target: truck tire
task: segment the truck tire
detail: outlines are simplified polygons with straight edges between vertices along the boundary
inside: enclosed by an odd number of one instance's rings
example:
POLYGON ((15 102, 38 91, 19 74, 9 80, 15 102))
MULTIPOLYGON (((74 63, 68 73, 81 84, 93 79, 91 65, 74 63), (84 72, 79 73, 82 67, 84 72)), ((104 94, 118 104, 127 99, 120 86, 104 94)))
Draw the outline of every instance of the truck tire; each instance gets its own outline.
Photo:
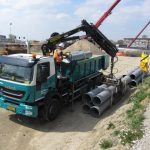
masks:
POLYGON ((58 100, 59 99, 53 98, 49 101, 50 102, 46 104, 45 109, 45 118, 47 121, 51 121, 55 119, 58 115, 60 110, 60 104, 58 100))

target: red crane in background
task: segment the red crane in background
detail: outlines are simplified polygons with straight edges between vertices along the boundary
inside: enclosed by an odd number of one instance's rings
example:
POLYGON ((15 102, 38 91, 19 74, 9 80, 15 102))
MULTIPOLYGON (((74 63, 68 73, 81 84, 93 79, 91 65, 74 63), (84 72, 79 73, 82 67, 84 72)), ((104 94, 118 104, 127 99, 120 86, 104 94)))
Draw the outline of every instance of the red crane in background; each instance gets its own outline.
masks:
POLYGON ((96 23, 95 26, 97 29, 103 22, 112 12, 112 11, 117 5, 121 0, 116 0, 112 5, 103 15, 96 23))
POLYGON ((135 41, 141 34, 148 26, 150 24, 150 20, 146 25, 138 34, 131 42, 128 46, 129 49, 131 46, 135 41))

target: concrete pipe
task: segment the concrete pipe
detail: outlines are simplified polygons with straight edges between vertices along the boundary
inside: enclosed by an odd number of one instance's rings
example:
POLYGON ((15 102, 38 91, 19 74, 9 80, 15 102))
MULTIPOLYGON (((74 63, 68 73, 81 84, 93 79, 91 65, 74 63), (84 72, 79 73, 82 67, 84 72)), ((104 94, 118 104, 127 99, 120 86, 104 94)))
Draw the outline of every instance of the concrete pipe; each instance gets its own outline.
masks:
POLYGON ((94 106, 90 108, 90 113, 92 116, 97 118, 101 116, 101 115, 110 105, 111 103, 109 98, 106 102, 99 106, 94 106))
POLYGON ((117 80, 121 80, 123 76, 124 75, 121 75, 117 77, 117 80))
POLYGON ((131 79, 137 80, 136 79, 143 74, 143 71, 139 68, 136 70, 130 75, 131 79))
MULTIPOLYGON (((137 49, 125 48, 118 48, 119 50, 119 52, 124 52, 127 56, 136 57, 140 57, 142 52, 144 52, 145 50, 143 50, 139 49, 141 50, 137 49)), ((146 51, 149 55, 150 53, 150 51, 148 50, 146 50, 146 51)))
POLYGON ((121 80, 122 83, 128 85, 131 81, 131 77, 127 75, 128 76, 123 77, 121 80))
POLYGON ((135 79, 131 81, 130 85, 131 87, 135 87, 140 83, 138 82, 142 81, 142 76, 140 76, 140 77, 135 80, 135 79))
POLYGON ((86 114, 90 113, 90 108, 92 107, 87 104, 84 104, 82 107, 84 113, 88 113, 86 114))
POLYGON ((129 88, 129 86, 131 82, 131 77, 127 75, 125 76, 121 79, 121 80, 122 85, 121 90, 123 96, 127 91, 129 88))
POLYGON ((113 86, 111 86, 109 87, 100 93, 95 96, 92 101, 95 106, 99 106, 106 101, 112 97, 110 96, 113 96, 114 91, 115 93, 115 87, 113 86))
POLYGON ((86 104, 88 104, 90 107, 92 104, 92 100, 91 99, 93 98, 92 95, 88 94, 84 94, 82 98, 83 99, 83 103, 86 104))
POLYGON ((136 87, 142 80, 143 79, 148 75, 146 73, 142 73, 137 79, 133 79, 130 83, 131 88, 132 87, 136 87))
POLYGON ((101 92, 106 88, 108 87, 106 86, 108 85, 104 84, 100 86, 99 86, 95 89, 85 94, 84 94, 82 98, 84 103, 90 105, 92 101, 92 100, 94 97, 96 95, 101 92))
POLYGON ((137 65, 136 67, 129 71, 129 73, 128 71, 126 75, 122 75, 124 76, 122 77, 129 76, 139 68, 137 65))

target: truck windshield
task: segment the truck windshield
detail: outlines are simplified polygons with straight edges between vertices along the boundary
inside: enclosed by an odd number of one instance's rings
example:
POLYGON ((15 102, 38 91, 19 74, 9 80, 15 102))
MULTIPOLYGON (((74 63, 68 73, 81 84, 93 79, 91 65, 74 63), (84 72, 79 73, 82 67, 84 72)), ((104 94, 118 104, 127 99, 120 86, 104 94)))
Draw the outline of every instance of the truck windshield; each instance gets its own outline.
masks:
POLYGON ((32 68, 28 67, 17 66, 6 64, 0 64, 0 78, 1 78, 14 81, 24 83, 30 83, 32 80, 32 68))

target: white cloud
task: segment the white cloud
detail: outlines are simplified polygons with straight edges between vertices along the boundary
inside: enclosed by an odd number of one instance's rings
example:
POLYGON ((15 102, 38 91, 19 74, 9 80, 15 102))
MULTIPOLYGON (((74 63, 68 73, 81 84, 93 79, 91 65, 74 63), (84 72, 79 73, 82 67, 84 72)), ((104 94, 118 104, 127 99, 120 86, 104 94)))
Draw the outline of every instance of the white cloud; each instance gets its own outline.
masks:
MULTIPOLYGON (((87 21, 95 23, 100 16, 107 10, 114 1, 115 0, 85 0, 81 3, 70 0, 0 0, 0 22, 1 26, 0 30, 0 34, 9 34, 9 23, 12 22, 13 24, 12 28, 12 32, 20 36, 26 36, 32 39, 44 39, 48 37, 51 33, 56 31, 60 32, 64 32, 69 30, 75 27, 80 24, 80 19, 87 19, 87 21), (66 10, 64 8, 65 6, 66 10)), ((128 4, 133 0, 128 0, 124 1, 122 0, 114 10, 112 14, 106 19, 101 27, 102 32, 106 33, 107 37, 114 38, 121 36, 119 35, 124 35, 129 32, 130 28, 129 29, 129 24, 135 23, 135 29, 136 27, 140 28, 142 26, 137 26, 137 23, 141 22, 142 20, 146 20, 150 18, 150 12, 149 14, 150 6, 150 0, 145 0, 141 1, 141 5, 137 3, 130 5, 128 4), (139 22, 135 22, 136 19, 139 22)))
POLYGON ((145 16, 150 18, 150 0, 145 0, 142 7, 143 8, 142 12, 143 10, 143 13, 145 16))
POLYGON ((43 6, 48 6, 50 8, 58 5, 65 4, 70 2, 70 0, 16 0, 16 5, 15 3, 14 8, 19 9, 32 8, 30 7, 38 6, 42 7, 43 6))
MULTIPOLYGON (((143 0, 143 1, 140 6, 139 3, 134 5, 128 6, 130 5, 122 5, 129 2, 129 0, 125 1, 121 1, 116 7, 113 11, 113 14, 109 17, 108 18, 109 22, 114 23, 118 23, 118 19, 121 24, 121 22, 124 23, 130 20, 135 17, 139 16, 146 17, 150 17, 150 12, 149 14, 150 8, 150 0, 143 0)), ((84 17, 88 19, 88 18, 92 19, 92 21, 99 18, 114 2, 114 0, 106 0, 108 1, 100 0, 86 0, 84 3, 79 5, 75 12, 75 16, 76 15, 81 18, 84 17)))
POLYGON ((75 16, 76 15, 81 18, 91 18, 92 20, 96 18, 94 17, 97 16, 97 13, 99 16, 102 15, 103 12, 106 11, 107 7, 108 6, 114 1, 112 0, 106 0, 108 1, 100 0, 91 0, 93 1, 89 0, 87 0, 82 4, 80 4, 77 8, 75 12, 75 16))
MULTIPOLYGON (((131 37, 135 36, 144 25, 149 21, 150 17, 150 12, 149 14, 150 8, 150 0, 143 0, 136 2, 136 0, 128 0, 124 1, 122 0, 116 7, 112 12, 112 14, 105 20, 100 28, 100 29, 108 38, 117 39, 130 36, 131 37)), ((103 14, 115 1, 116 0, 87 0, 82 3, 83 4, 78 5, 77 10, 76 8, 75 15, 79 18, 83 18, 83 17, 89 21, 95 23, 97 19, 99 19, 103 14)), ((147 29, 144 33, 149 35, 150 37, 150 31, 148 27, 147 29)))
POLYGON ((70 2, 70 0, 0 0, 0 6, 11 6, 13 8, 17 8, 21 9, 19 8, 23 9, 21 8, 31 7, 35 5, 41 5, 45 4, 49 6, 55 6, 60 5, 65 3, 65 4, 70 2))
POLYGON ((69 19, 70 17, 68 14, 64 13, 58 13, 57 15, 56 13, 56 17, 55 15, 56 19, 60 20, 65 19, 69 19))
POLYGON ((12 28, 12 33, 16 34, 19 36, 27 36, 30 38, 38 38, 43 39, 47 35, 48 35, 52 32, 57 29, 57 27, 63 23, 67 23, 65 21, 70 17, 67 13, 59 11, 59 6, 64 6, 70 3, 70 0, 20 0, 0 0, 0 23, 1 25, 0 34, 9 34, 9 23, 11 22, 13 23, 12 28))
POLYGON ((0 6, 5 6, 10 4, 11 2, 11 0, 0 0, 0 6))

